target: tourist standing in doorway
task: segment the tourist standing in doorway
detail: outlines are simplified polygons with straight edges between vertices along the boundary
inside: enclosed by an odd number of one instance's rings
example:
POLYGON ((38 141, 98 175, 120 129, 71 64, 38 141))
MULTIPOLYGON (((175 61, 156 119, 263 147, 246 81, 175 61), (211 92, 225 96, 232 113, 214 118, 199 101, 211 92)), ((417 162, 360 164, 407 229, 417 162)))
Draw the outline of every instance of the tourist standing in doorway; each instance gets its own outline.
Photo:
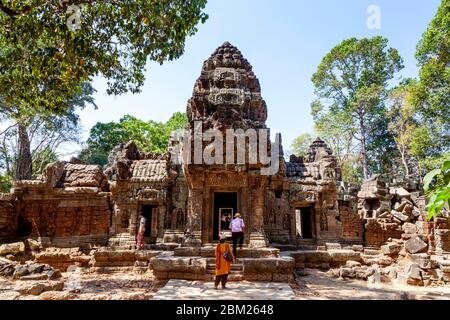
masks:
POLYGON ((242 248, 244 237, 244 229, 245 225, 243 220, 241 217, 240 213, 236 213, 233 220, 232 220, 230 224, 230 228, 232 233, 233 249, 233 254, 235 258, 237 255, 237 246, 239 242, 239 248, 242 248))
POLYGON ((144 237, 146 226, 147 220, 148 219, 141 215, 139 229, 138 228, 137 242, 136 240, 137 245, 136 245, 138 250, 143 249, 144 245, 144 237))
POLYGON ((215 289, 217 289, 220 282, 222 285, 222 289, 226 288, 227 279, 231 269, 231 261, 233 261, 233 257, 230 249, 230 245, 226 241, 226 237, 221 235, 220 242, 216 248, 215 254, 216 260, 216 268, 215 289))

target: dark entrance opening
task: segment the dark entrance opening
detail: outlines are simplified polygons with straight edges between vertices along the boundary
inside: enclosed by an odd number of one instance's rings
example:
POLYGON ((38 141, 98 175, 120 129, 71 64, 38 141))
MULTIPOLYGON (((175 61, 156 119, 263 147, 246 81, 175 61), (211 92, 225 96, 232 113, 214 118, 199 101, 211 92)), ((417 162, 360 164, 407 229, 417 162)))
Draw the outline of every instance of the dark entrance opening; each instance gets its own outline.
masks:
POLYGON ((151 237, 151 229, 152 217, 153 209, 157 206, 151 205, 143 205, 142 208, 142 216, 147 219, 146 220, 145 228, 144 237, 151 237))
POLYGON ((23 213, 22 215, 21 213, 18 218, 17 236, 22 237, 31 235, 32 231, 32 223, 25 220, 23 213))
POLYGON ((237 211, 237 192, 214 192, 214 202, 213 229, 213 240, 219 240, 220 232, 229 231, 229 224, 234 215, 237 211))
POLYGON ((314 211, 312 207, 303 207, 299 208, 296 208, 297 233, 299 233, 301 238, 304 239, 313 239, 314 237, 314 211))

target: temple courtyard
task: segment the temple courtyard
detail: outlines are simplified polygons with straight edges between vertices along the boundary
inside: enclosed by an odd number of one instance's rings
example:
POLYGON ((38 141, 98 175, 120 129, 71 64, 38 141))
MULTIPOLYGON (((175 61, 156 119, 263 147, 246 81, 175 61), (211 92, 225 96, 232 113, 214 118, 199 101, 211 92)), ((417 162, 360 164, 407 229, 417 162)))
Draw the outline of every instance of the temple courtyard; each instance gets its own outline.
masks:
POLYGON ((172 279, 168 281, 157 280, 150 271, 143 273, 129 273, 99 274, 72 272, 64 272, 59 280, 34 281, 10 280, 0 279, 0 300, 150 300, 154 299, 163 300, 330 300, 371 300, 375 299, 390 300, 450 300, 450 288, 446 286, 415 287, 392 283, 371 283, 359 280, 345 280, 333 277, 326 272, 315 269, 304 269, 300 274, 296 274, 295 279, 288 283, 276 283, 252 281, 243 281, 229 282, 226 290, 219 289, 215 291, 213 281, 193 281, 172 279))

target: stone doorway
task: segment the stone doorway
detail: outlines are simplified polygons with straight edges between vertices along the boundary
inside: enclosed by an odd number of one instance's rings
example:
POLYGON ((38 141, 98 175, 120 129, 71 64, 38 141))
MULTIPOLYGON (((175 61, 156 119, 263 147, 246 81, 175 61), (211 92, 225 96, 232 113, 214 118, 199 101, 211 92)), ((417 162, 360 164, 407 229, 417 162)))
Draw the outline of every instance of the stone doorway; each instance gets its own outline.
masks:
POLYGON ((312 206, 310 207, 301 207, 295 209, 296 217, 296 231, 298 236, 302 239, 314 239, 315 234, 314 225, 314 210, 312 206))
POLYGON ((154 205, 142 205, 141 213, 144 218, 146 218, 146 222, 144 236, 145 240, 149 241, 151 237, 156 236, 152 231, 152 226, 154 218, 154 216, 153 212, 157 207, 154 205))
POLYGON ((222 233, 230 237, 231 237, 231 233, 229 230, 229 224, 235 213, 237 212, 238 196, 237 192, 214 192, 213 203, 213 240, 219 240, 220 234, 222 233))

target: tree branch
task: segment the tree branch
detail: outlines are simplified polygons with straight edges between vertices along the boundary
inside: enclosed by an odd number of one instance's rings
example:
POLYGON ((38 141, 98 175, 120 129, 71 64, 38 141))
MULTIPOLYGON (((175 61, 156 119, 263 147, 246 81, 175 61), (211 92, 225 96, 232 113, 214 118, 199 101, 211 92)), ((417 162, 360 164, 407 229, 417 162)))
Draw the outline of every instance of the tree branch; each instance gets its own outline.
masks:
POLYGON ((5 131, 0 132, 0 136, 7 133, 10 129, 16 126, 18 124, 13 124, 11 125, 4 130, 5 131))
POLYGON ((15 16, 28 13, 30 10, 31 12, 31 6, 26 6, 19 10, 14 10, 6 6, 2 3, 0 1, 0 10, 12 17, 15 16))

